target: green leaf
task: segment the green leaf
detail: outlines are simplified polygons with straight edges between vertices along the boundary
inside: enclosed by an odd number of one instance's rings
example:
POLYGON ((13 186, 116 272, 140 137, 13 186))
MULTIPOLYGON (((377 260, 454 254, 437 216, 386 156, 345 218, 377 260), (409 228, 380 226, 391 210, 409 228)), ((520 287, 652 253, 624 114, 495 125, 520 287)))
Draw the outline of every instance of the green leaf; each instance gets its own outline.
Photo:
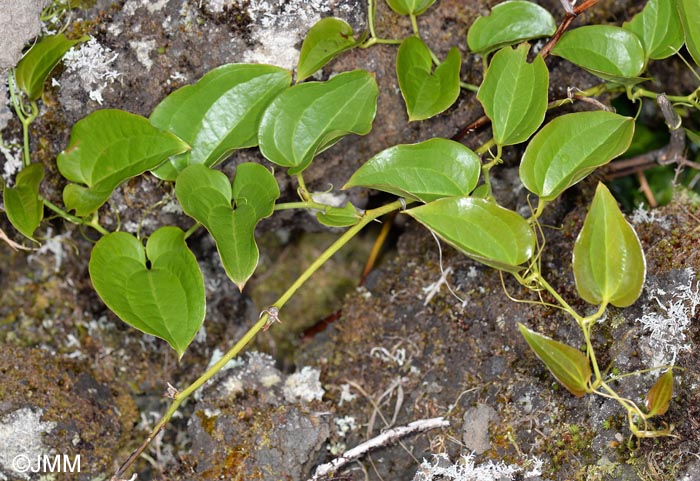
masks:
POLYGON ((500 3, 493 8, 490 15, 478 17, 468 30, 467 41, 469 49, 474 53, 487 54, 502 47, 517 44, 524 41, 553 35, 556 30, 556 24, 554 19, 548 11, 536 4, 528 1, 515 0, 500 3))
POLYGON ((157 230, 148 239, 145 251, 140 240, 125 232, 114 232, 100 239, 93 249, 89 264, 89 272, 94 288, 107 306, 126 323, 142 331, 167 341, 176 352, 180 358, 202 325, 205 315, 205 294, 204 281, 196 259, 186 245, 183 232, 175 227, 167 226, 157 230))
POLYGON ((419 15, 426 11, 431 6, 435 3, 435 0, 385 0, 392 10, 400 15, 419 15))
POLYGON ((479 157, 467 147, 455 141, 439 138, 435 138, 420 143, 407 145, 398 145, 387 149, 374 156, 355 172, 343 188, 366 187, 425 202, 432 201, 443 197, 468 195, 476 186, 481 170, 481 163, 479 157))
POLYGON ((256 146, 258 142, 258 127, 264 111, 275 97, 291 84, 291 73, 287 70, 274 66, 254 64, 231 64, 219 67, 204 75, 196 84, 183 87, 170 94, 155 108, 150 118, 151 123, 159 128, 173 133, 191 145, 191 150, 170 160, 154 171, 155 175, 164 180, 175 180, 178 173, 190 164, 201 164, 212 166, 223 160, 234 150, 256 146))
POLYGON ((636 82, 645 65, 645 52, 641 42, 636 35, 620 27, 608 25, 590 25, 565 32, 551 53, 557 55, 587 70, 593 74, 607 80, 622 82, 629 78, 636 82))
POLYGON ((646 53, 646 58, 661 59, 671 56, 683 45, 684 40, 683 31, 676 7, 672 0, 649 0, 642 11, 629 22, 623 23, 624 28, 636 34, 641 41, 646 53))
POLYGON ((634 119, 605 111, 594 111, 568 114, 556 118, 535 135, 528 145, 522 159, 520 167, 520 177, 526 188, 544 200, 551 200, 557 197, 565 190, 585 177, 594 170, 625 152, 632 141, 634 130, 634 119))
POLYGON ((311 162, 316 155, 334 144, 344 136, 351 133, 362 135, 369 133, 376 111, 376 102, 378 94, 378 88, 375 79, 367 72, 360 69, 340 74, 325 82, 310 82, 298 84, 283 92, 274 100, 264 113, 259 130, 260 150, 267 159, 278 165, 289 168, 289 174, 293 175, 302 172, 311 162))
POLYGON ((320 20, 309 30, 303 42, 297 67, 297 83, 309 77, 343 52, 355 47, 358 43, 354 38, 352 27, 346 21, 336 18, 328 17, 320 20))
POLYGON ((482 263, 501 270, 515 272, 522 269, 521 265, 528 261, 533 254, 535 246, 535 237, 527 221, 515 212, 506 209, 489 200, 469 197, 448 197, 431 202, 425 205, 410 209, 405 212, 434 232, 448 243, 468 256, 482 263))
POLYGON ((634 230, 621 213, 613 196, 603 184, 599 183, 591 206, 574 246, 573 259, 573 267, 577 289, 581 298, 588 302, 596 305, 609 303, 617 307, 626 307, 634 303, 641 293, 645 279, 646 263, 640 242, 634 230))
POLYGON ((145 118, 119 110, 106 109, 96 111, 76 123, 72 130, 69 145, 57 158, 58 169, 63 176, 73 183, 66 186, 63 193, 63 199, 67 210, 75 210, 77 216, 84 216, 98 209, 109 197, 115 188, 126 180, 158 166, 170 156, 187 151, 189 146, 173 134, 161 131, 155 127, 145 118))
POLYGON ((409 121, 422 120, 432 117, 448 109, 458 98, 460 91, 460 82, 461 54, 455 46, 449 51, 445 61, 435 68, 433 73, 433 64, 429 49, 419 37, 412 36, 405 39, 399 48, 396 65, 399 85, 407 108, 409 121))
POLYGON ((648 413, 647 418, 664 415, 668 410, 673 393, 673 386, 674 382, 672 369, 668 369, 657 381, 648 393, 646 400, 646 406, 648 413))
POLYGON ((700 133, 698 133, 686 128, 684 128, 684 129, 689 140, 693 143, 698 146, 700 146, 700 133))
POLYGON ((537 130, 544 120, 548 102, 548 94, 549 72, 542 57, 538 54, 532 63, 527 62, 529 45, 523 44, 514 50, 509 47, 502 48, 493 56, 477 95, 478 100, 482 103, 486 114, 492 121, 495 144, 504 146, 524 142, 537 130))
POLYGON ((44 209, 43 201, 39 198, 39 186, 44 177, 44 169, 42 164, 34 163, 24 168, 17 174, 14 187, 6 187, 3 191, 3 199, 7 216, 12 225, 21 233, 34 241, 33 234, 43 219, 44 209))
POLYGON ((18 87, 25 92, 30 101, 34 101, 40 98, 43 92, 43 85, 50 74, 63 57, 68 50, 75 45, 90 39, 86 36, 76 40, 69 40, 62 34, 48 36, 44 38, 32 47, 24 56, 17 65, 15 72, 15 77, 18 87))
POLYGON ((559 382, 569 391, 577 397, 581 397, 588 392, 592 391, 589 385, 592 374, 590 364, 586 356, 579 350, 565 344, 561 343, 527 328, 523 324, 518 323, 519 330, 531 348, 559 382))
POLYGON ((317 212, 316 217, 320 224, 330 227, 345 227, 354 225, 358 223, 362 215, 358 211, 349 201, 344 207, 334 207, 330 206, 322 211, 317 212))
POLYGON ((697 65, 700 65, 700 0, 675 0, 677 5, 679 16, 681 20, 684 32, 685 44, 689 52, 697 65))
POLYGON ((176 195, 184 211, 204 226, 214 238, 224 268, 229 278, 242 290, 257 266, 259 254, 254 235, 255 227, 260 220, 272 214, 275 201, 281 193, 274 177, 262 164, 244 163, 237 166, 236 174, 232 186, 225 174, 198 164, 189 166, 178 177, 176 183, 176 195), (235 204, 235 209, 231 203, 232 197, 235 204))

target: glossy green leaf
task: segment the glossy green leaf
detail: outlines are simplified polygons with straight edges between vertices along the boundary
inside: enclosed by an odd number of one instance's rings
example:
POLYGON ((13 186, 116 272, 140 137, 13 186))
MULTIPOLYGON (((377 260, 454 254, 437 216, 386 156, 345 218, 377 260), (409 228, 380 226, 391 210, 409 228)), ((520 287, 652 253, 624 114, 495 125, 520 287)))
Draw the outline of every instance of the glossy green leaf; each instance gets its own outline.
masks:
POLYGON ((405 39, 399 48, 396 65, 399 85, 407 108, 409 121, 422 120, 432 117, 448 109, 458 98, 460 91, 460 81, 461 55, 455 46, 449 51, 446 60, 433 70, 433 64, 429 49, 419 37, 412 36, 405 39))
POLYGON ((236 174, 232 186, 225 174, 198 164, 189 166, 178 177, 176 183, 176 195, 184 211, 204 226, 214 238, 224 268, 229 278, 242 290, 257 266, 259 254, 254 235, 255 227, 260 220, 272 214, 275 201, 281 193, 274 177, 262 164, 244 163, 237 166, 236 174))
POLYGON ((66 186, 63 193, 64 204, 69 211, 74 209, 78 216, 84 216, 96 210, 106 201, 117 186, 126 180, 158 166, 170 156, 185 152, 189 149, 188 145, 173 134, 159 130, 145 118, 119 110, 106 109, 96 111, 76 123, 72 130, 69 145, 57 158, 57 165, 60 172, 64 177, 73 183, 66 186))
POLYGON ((645 279, 646 263, 640 242, 634 230, 621 213, 613 196, 603 184, 599 183, 591 206, 574 246, 573 259, 573 267, 577 289, 582 299, 596 305, 609 303, 617 307, 626 307, 634 303, 641 293, 645 279))
POLYGON ((12 225, 25 236, 33 240, 34 232, 41 222, 44 214, 43 203, 39 196, 39 186, 44 177, 44 169, 42 164, 34 163, 22 169, 17 175, 14 187, 5 187, 3 191, 3 199, 7 216, 12 225))
POLYGON ((626 78, 635 80, 645 68, 645 52, 641 42, 635 34, 620 27, 608 25, 590 25, 566 31, 551 53, 557 55, 587 70, 595 75, 608 80, 624 82, 626 78))
POLYGON ((361 217, 360 213, 349 201, 344 207, 328 207, 322 211, 317 212, 316 217, 320 224, 331 227, 345 227, 354 225, 358 223, 361 217))
POLYGON ((44 37, 27 52, 17 65, 15 72, 15 77, 18 87, 25 92, 30 101, 34 101, 40 98, 43 92, 43 85, 50 74, 63 57, 67 51, 75 45, 90 39, 86 36, 76 40, 68 40, 64 34, 57 34, 44 37))
POLYGON ((93 249, 89 264, 89 272, 94 288, 107 306, 126 323, 142 331, 167 341, 178 354, 180 358, 202 325, 205 315, 205 294, 204 281, 196 259, 185 243, 184 232, 175 227, 167 226, 159 229, 151 235, 147 242, 145 252, 141 241, 130 234, 123 232, 112 233, 100 239, 93 249))
POLYGON ((594 170, 625 152, 631 143, 634 132, 634 119, 605 111, 594 111, 568 114, 556 118, 539 131, 529 143, 523 156, 520 167, 520 177, 526 188, 544 200, 551 200, 557 197, 565 190, 582 179, 594 170))
POLYGON ((366 187, 425 202, 432 201, 443 197, 468 195, 476 186, 481 170, 481 163, 479 157, 467 147, 455 141, 439 138, 435 138, 420 143, 407 145, 398 145, 387 149, 374 156, 354 173, 343 189, 354 187, 366 187))
POLYGON ((360 69, 340 74, 325 82, 309 82, 296 85, 280 94, 266 110, 260 123, 259 136, 260 150, 267 159, 278 165, 289 168, 289 173, 293 175, 302 172, 310 163, 316 155, 334 144, 344 136, 351 133, 363 135, 370 131, 376 111, 378 89, 375 79, 367 72, 360 69))
POLYGON ((206 74, 196 84, 183 87, 170 94, 155 109, 150 118, 151 123, 157 127, 173 133, 191 145, 191 150, 170 160, 154 171, 155 175, 164 180, 175 180, 178 173, 190 164, 201 164, 212 166, 223 160, 234 150, 258 145, 258 127, 264 111, 275 97, 291 84, 291 73, 287 70, 274 66, 255 64, 231 64, 219 67, 206 74))
POLYGON ((515 50, 510 47, 506 47, 498 51, 493 57, 478 92, 477 97, 483 106, 486 114, 492 121, 494 140, 497 144, 504 146, 524 142, 537 130, 544 120, 548 102, 549 72, 542 57, 538 54, 532 63, 526 62, 530 45, 522 44, 515 50))
POLYGON ((328 17, 320 20, 308 31, 302 45, 297 68, 297 83, 312 75, 340 54, 356 46, 358 42, 354 38, 353 28, 346 21, 336 18, 328 17))
POLYGON ((386 0, 391 9, 395 12, 401 15, 419 15, 426 11, 431 6, 435 3, 435 0, 386 0))
POLYGON ((683 27, 686 47, 697 65, 700 65, 700 0, 675 0, 683 27))
POLYGON ((527 328, 523 324, 518 323, 519 330, 531 348, 559 382, 563 386, 575 396, 580 397, 591 391, 589 384, 592 374, 590 364, 586 356, 579 350, 565 344, 561 343, 527 328))
POLYGON ((648 0, 643 10, 630 21, 623 24, 624 28, 636 34, 641 41, 646 53, 646 58, 661 59, 671 56, 683 45, 684 39, 683 31, 676 7, 673 0, 648 0))
POLYGON ((530 259, 533 254, 535 246, 535 237, 527 221, 515 212, 506 209, 489 200, 469 197, 448 197, 405 211, 448 243, 468 256, 487 265, 506 271, 520 271, 522 265, 530 259))
POLYGON ((686 133, 688 139, 693 143, 698 146, 700 146, 700 133, 687 129, 684 129, 686 133))
POLYGON ((475 53, 487 54, 502 47, 517 44, 524 41, 553 35, 556 30, 556 24, 554 19, 548 11, 536 4, 528 1, 515 0, 500 3, 493 8, 489 16, 479 16, 468 30, 467 41, 469 49, 475 53))
POLYGON ((672 369, 668 369, 665 373, 661 375, 657 381, 647 394, 646 402, 646 406, 648 413, 647 418, 664 415, 668 410, 673 393, 673 386, 674 382, 672 369))

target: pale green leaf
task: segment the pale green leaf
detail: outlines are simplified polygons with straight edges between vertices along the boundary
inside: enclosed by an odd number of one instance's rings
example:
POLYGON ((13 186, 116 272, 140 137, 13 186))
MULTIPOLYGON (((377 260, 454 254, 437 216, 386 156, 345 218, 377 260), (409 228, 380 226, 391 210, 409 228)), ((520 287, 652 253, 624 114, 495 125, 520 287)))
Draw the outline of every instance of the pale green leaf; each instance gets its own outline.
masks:
POLYGON ((355 47, 358 43, 354 38, 353 28, 342 19, 328 17, 320 20, 308 31, 302 44, 297 69, 297 83, 312 75, 343 52, 355 47))
POLYGON ((539 131, 529 143, 523 156, 520 167, 520 177, 524 185, 543 200, 551 200, 559 196, 562 192, 582 179, 594 170, 625 152, 631 143, 634 132, 634 119, 605 111, 594 111, 568 114, 556 118, 539 131))
POLYGON ((448 243, 468 256, 480 262, 504 271, 518 271, 522 269, 522 265, 533 256, 535 245, 535 237, 527 221, 515 212, 506 209, 489 200, 469 197, 447 197, 404 212, 413 217, 448 243))
POLYGON ((504 146, 524 142, 537 130, 544 120, 548 102, 549 72, 541 56, 537 55, 532 63, 527 63, 528 45, 524 43, 514 50, 510 46, 500 50, 493 56, 477 95, 478 100, 482 103, 486 114, 491 120, 496 144, 504 146))
POLYGON ((354 173, 343 189, 360 186, 375 189, 411 199, 427 202, 443 197, 468 195, 476 186, 481 170, 481 163, 479 157, 467 147, 455 141, 439 138, 435 138, 417 144, 399 145, 387 149, 374 156, 354 173))
POLYGON ((435 3, 435 0, 386 0, 391 9, 395 12, 401 15, 419 15, 426 11, 431 6, 435 3))
POLYGON ((321 211, 317 212, 316 217, 320 224, 330 227, 345 227, 354 225, 358 223, 361 217, 360 213, 349 201, 344 207, 335 207, 329 206, 321 211))
POLYGON ((642 11, 629 22, 622 24, 624 28, 636 34, 641 41, 646 53, 646 58, 661 59, 671 56, 683 45, 684 39, 683 30, 674 0, 649 0, 642 11))
POLYGON ((39 186, 44 177, 44 169, 42 164, 34 163, 22 169, 17 175, 14 187, 6 187, 3 191, 3 200, 7 216, 12 225, 21 233, 30 239, 34 240, 33 236, 34 232, 41 222, 44 214, 43 203, 39 196, 39 186))
POLYGON ((69 145, 57 158, 57 165, 61 174, 72 183, 66 186, 63 193, 63 199, 67 210, 75 210, 77 216, 84 216, 98 209, 109 197, 115 188, 126 180, 158 166, 170 156, 187 151, 189 146, 173 134, 157 129, 145 118, 119 110, 106 109, 96 111, 76 123, 72 130, 69 145))
POLYGON ((86 41, 89 37, 86 36, 76 40, 68 40, 64 34, 46 36, 31 48, 23 57, 18 64, 15 71, 15 77, 17 85, 21 90, 25 92, 30 101, 34 101, 40 98, 43 92, 43 86, 46 80, 68 50, 77 44, 86 41))
POLYGON ((265 111, 259 128, 259 140, 261 153, 269 160, 278 165, 289 168, 289 173, 293 175, 302 172, 311 162, 316 155, 334 144, 344 136, 351 133, 363 135, 370 131, 376 111, 378 89, 375 79, 367 72, 360 69, 340 74, 325 82, 309 82, 295 85, 278 96, 265 111))
POLYGON ((205 315, 205 296, 204 281, 196 259, 186 245, 183 232, 179 228, 167 226, 159 229, 148 238, 145 253, 141 241, 128 233, 118 232, 110 234, 100 239, 93 249, 89 265, 89 272, 94 288, 107 306, 126 323, 142 331, 167 341, 178 354, 180 359, 202 325, 205 315))
POLYGON ((686 47, 697 65, 700 65, 700 0, 668 0, 676 2, 680 19, 683 27, 686 47))
POLYGON ((553 35, 556 30, 556 24, 553 17, 547 10, 532 2, 519 0, 501 2, 493 8, 489 16, 479 16, 468 30, 467 41, 469 49, 475 53, 487 54, 502 47, 517 44, 524 41, 553 35))
POLYGON ((173 133, 192 146, 191 150, 170 160, 154 171, 155 175, 164 180, 175 180, 178 173, 190 164, 201 164, 212 166, 222 161, 234 150, 258 145, 258 127, 264 111, 275 97, 291 84, 291 73, 287 70, 269 65, 251 64, 229 64, 217 68, 204 75, 196 84, 183 87, 170 94, 155 108, 150 118, 151 123, 159 128, 173 133))
POLYGON ((225 174, 198 164, 189 166, 178 176, 176 184, 176 195, 184 211, 204 226, 214 238, 224 268, 229 278, 242 290, 257 266, 259 253, 254 234, 255 227, 260 220, 272 214, 275 201, 280 196, 280 191, 273 175, 262 165, 251 163, 244 163, 237 166, 236 174, 232 186, 225 174))
POLYGON ((589 385, 592 374, 589 360, 581 351, 565 344, 561 343, 527 328, 523 324, 518 323, 519 330, 531 348, 559 382, 563 386, 575 396, 580 397, 587 393, 592 391, 589 385))
POLYGON ((634 303, 641 293, 645 279, 646 263, 640 242, 634 230, 621 213, 614 198, 603 184, 599 183, 591 206, 574 246, 573 259, 573 267, 577 290, 582 299, 593 304, 611 304, 617 307, 626 307, 634 303))
POLYGON ((461 55, 456 47, 452 48, 443 62, 433 70, 433 64, 429 49, 419 37, 411 36, 404 40, 399 48, 396 65, 398 81, 407 109, 409 121, 422 120, 432 117, 448 109, 458 98, 460 91, 460 81, 461 55))
POLYGON ((567 31, 552 50, 552 54, 557 55, 587 70, 591 73, 607 80, 623 82, 627 79, 636 82, 645 65, 645 52, 641 42, 635 34, 620 27, 608 25, 590 25, 567 31))

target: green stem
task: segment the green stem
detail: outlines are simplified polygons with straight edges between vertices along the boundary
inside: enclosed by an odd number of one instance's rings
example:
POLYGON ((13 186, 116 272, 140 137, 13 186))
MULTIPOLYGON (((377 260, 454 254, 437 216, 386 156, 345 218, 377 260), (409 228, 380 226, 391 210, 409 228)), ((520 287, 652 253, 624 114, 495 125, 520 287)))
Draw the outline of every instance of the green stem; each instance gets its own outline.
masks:
POLYGON ((460 83, 459 84, 462 89, 468 90, 474 92, 478 92, 479 88, 479 86, 460 81, 460 83))
MULTIPOLYGON (((227 353, 196 380, 186 388, 175 395, 170 406, 144 442, 126 461, 119 469, 113 479, 120 479, 123 474, 146 448, 155 437, 167 424, 184 400, 208 381, 244 349, 267 324, 269 316, 265 311, 259 319, 236 343, 227 353)), ((350 228, 318 257, 282 295, 271 307, 281 309, 312 275, 329 259, 368 224, 381 216, 401 208, 401 201, 396 201, 381 207, 367 211, 358 223, 350 228)))
POLYGON ((550 293, 564 310, 570 314, 576 320, 579 325, 582 325, 584 318, 577 313, 559 294, 539 273, 535 273, 535 281, 542 287, 550 293))
POLYGON ((371 39, 376 39, 377 37, 375 27, 376 8, 376 4, 375 0, 368 0, 368 27, 371 39))
POLYGON ((483 155, 487 152, 494 146, 496 146, 495 141, 492 137, 491 139, 476 149, 475 153, 479 155, 483 155))
POLYGON ((414 35, 419 36, 419 30, 416 17, 414 14, 410 14, 409 16, 410 18, 412 29, 414 33, 414 35))
POLYGON ((303 201, 310 201, 311 199, 307 188, 305 182, 301 173, 297 174, 296 175, 296 176, 298 184, 298 193, 300 197, 303 201))
POLYGON ((201 223, 197 222, 187 230, 184 235, 184 239, 187 239, 197 231, 202 225, 201 223))
POLYGON ((398 45, 402 43, 402 40, 396 39, 387 39, 375 37, 372 37, 365 42, 358 46, 362 49, 368 48, 376 44, 383 44, 398 45))
POLYGON ((330 207, 333 207, 326 204, 319 203, 312 200, 307 201, 282 203, 280 203, 275 205, 273 210, 278 211, 296 209, 315 209, 324 211, 330 207))
POLYGON ((36 118, 38 114, 38 107, 36 102, 32 101, 30 104, 31 109, 28 116, 22 119, 21 120, 23 128, 23 139, 24 165, 25 167, 29 166, 31 162, 29 144, 29 128, 31 124, 36 118))
POLYGON ((40 196, 40 200, 42 201, 45 206, 54 212, 62 218, 70 222, 78 225, 82 225, 91 227, 103 235, 108 235, 110 232, 93 220, 88 221, 84 219, 70 214, 60 208, 48 200, 40 196))

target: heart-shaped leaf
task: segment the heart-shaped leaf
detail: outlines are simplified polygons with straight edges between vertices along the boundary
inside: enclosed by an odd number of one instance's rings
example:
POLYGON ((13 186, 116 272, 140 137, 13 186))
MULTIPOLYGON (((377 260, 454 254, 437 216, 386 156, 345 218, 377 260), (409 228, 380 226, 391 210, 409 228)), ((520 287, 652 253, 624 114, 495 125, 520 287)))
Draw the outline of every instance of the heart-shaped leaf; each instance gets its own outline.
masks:
POLYGON ((657 381, 648 393, 646 400, 646 406, 648 413, 647 418, 664 415, 668 410, 673 393, 673 386, 674 382, 672 369, 668 369, 665 373, 661 375, 657 381))
POLYGON ((527 221, 515 212, 506 209, 489 200, 469 197, 448 197, 405 211, 451 245, 473 259, 500 270, 516 272, 522 269, 522 265, 530 259, 533 254, 535 246, 535 237, 527 221))
POLYGON ((493 8, 489 16, 481 16, 477 18, 468 30, 467 41, 469 49, 474 53, 487 54, 502 47, 517 44, 524 41, 553 35, 556 30, 556 24, 553 17, 548 11, 536 4, 528 1, 515 0, 500 3, 493 8))
POLYGON ((355 207, 349 202, 344 207, 335 207, 329 206, 322 211, 317 212, 316 217, 320 224, 330 227, 345 227, 354 225, 358 223, 361 217, 361 215, 355 207))
POLYGON ((549 75, 548 70, 542 57, 538 54, 532 63, 527 63, 528 45, 524 43, 514 50, 510 46, 500 50, 493 56, 477 95, 484 108, 486 115, 492 120, 494 140, 498 145, 510 145, 523 142, 529 138, 543 122, 547 108, 549 75))
POLYGON ((398 145, 387 149, 374 156, 354 173, 343 189, 360 186, 375 189, 411 199, 429 202, 443 197, 468 195, 476 186, 481 170, 481 163, 479 157, 467 147, 455 141, 439 138, 435 138, 420 143, 407 145, 398 145))
POLYGON ((426 11, 436 0, 385 0, 392 10, 400 15, 419 15, 426 11))
POLYGON ((556 118, 539 131, 529 143, 523 156, 520 167, 520 177, 524 185, 543 200, 551 200, 557 197, 565 190, 582 179, 594 170, 625 152, 631 143, 634 132, 634 119, 603 111, 593 111, 568 114, 556 118))
POLYGON ((444 62, 433 71, 433 64, 429 49, 421 39, 414 35, 405 39, 399 48, 396 65, 399 85, 407 108, 409 121, 422 120, 432 117, 448 109, 458 98, 460 91, 460 81, 461 55, 455 46, 450 50, 444 62))
POLYGON ((148 239, 145 252, 141 241, 126 232, 114 232, 100 239, 93 249, 89 264, 89 272, 94 288, 107 306, 126 323, 142 331, 167 341, 176 352, 180 358, 202 325, 205 315, 205 294, 204 281, 196 259, 185 243, 184 232, 175 227, 167 226, 157 230, 148 239))
POLYGON ((678 12, 683 26, 686 47, 697 65, 700 65, 700 2, 697 0, 675 0, 677 5, 678 12))
POLYGON ((558 43, 552 50, 552 54, 557 55, 587 70, 593 74, 607 80, 624 82, 627 78, 635 81, 644 68, 645 64, 645 52, 641 42, 635 34, 620 27, 608 25, 589 25, 565 32, 558 43))
POLYGON ((267 159, 278 165, 289 168, 289 174, 298 174, 308 166, 316 155, 334 144, 344 136, 351 133, 363 135, 370 131, 376 111, 378 89, 375 79, 367 72, 360 69, 340 74, 325 82, 310 82, 296 85, 280 94, 270 105, 263 115, 259 131, 260 150, 267 159))
POLYGON ((255 227, 260 220, 273 214, 275 200, 280 196, 280 191, 273 175, 262 165, 251 163, 239 164, 232 186, 225 174, 198 164, 187 167, 178 177, 176 183, 176 195, 184 211, 204 226, 214 238, 224 268, 229 278, 242 290, 257 266, 259 254, 254 235, 255 227), (232 197, 236 208, 231 205, 232 197))
POLYGON ((569 391, 579 398, 591 391, 589 384, 592 374, 589 360, 581 351, 565 344, 561 343, 527 328, 523 324, 518 323, 519 330, 531 348, 559 382, 569 391))
POLYGON ((68 50, 75 45, 90 39, 86 36, 76 40, 68 40, 64 34, 57 34, 44 37, 27 52, 17 65, 15 72, 15 77, 18 87, 25 92, 30 101, 35 101, 41 97, 43 90, 43 85, 50 74, 63 57, 68 50))
MULTIPOLYGON (((661 59, 671 56, 683 45, 684 39, 683 30, 674 1, 664 0, 649 0, 642 11, 629 22, 622 24, 624 28, 636 34, 641 41, 646 53, 646 58, 661 59)), ((696 6, 700 9, 700 3, 696 6)))
POLYGON ((170 156, 187 151, 189 146, 173 134, 159 130, 143 117, 118 110, 97 110, 76 123, 72 129, 69 146, 57 157, 57 165, 60 172, 65 178, 74 183, 66 186, 63 193, 63 200, 68 210, 74 210, 78 216, 84 216, 96 210, 106 201, 117 186, 126 180, 158 166, 170 156))
POLYGON ((14 187, 6 187, 3 191, 3 199, 7 216, 13 226, 21 233, 30 239, 34 240, 33 235, 43 218, 44 208, 43 202, 39 197, 39 186, 44 177, 44 169, 42 164, 34 163, 24 168, 17 174, 14 187))
POLYGON ((573 267, 577 289, 582 299, 593 304, 611 304, 617 307, 626 307, 634 303, 641 293, 645 279, 646 265, 643 251, 639 240, 634 230, 621 213, 614 198, 603 184, 599 183, 591 206, 575 244, 573 255, 573 267))
POLYGON ((302 44, 297 69, 297 83, 309 77, 343 52, 355 47, 359 42, 355 40, 352 27, 342 19, 328 17, 320 20, 308 31, 302 44))
POLYGON ((185 154, 173 158, 154 171, 155 175, 164 180, 175 180, 178 173, 191 164, 201 164, 212 166, 223 160, 234 150, 258 145, 258 127, 264 111, 275 97, 291 84, 291 73, 287 70, 274 66, 255 64, 232 64, 219 67, 204 75, 196 84, 183 87, 170 94, 155 109, 150 118, 152 124, 164 130, 171 132, 190 144, 193 148, 185 154))

